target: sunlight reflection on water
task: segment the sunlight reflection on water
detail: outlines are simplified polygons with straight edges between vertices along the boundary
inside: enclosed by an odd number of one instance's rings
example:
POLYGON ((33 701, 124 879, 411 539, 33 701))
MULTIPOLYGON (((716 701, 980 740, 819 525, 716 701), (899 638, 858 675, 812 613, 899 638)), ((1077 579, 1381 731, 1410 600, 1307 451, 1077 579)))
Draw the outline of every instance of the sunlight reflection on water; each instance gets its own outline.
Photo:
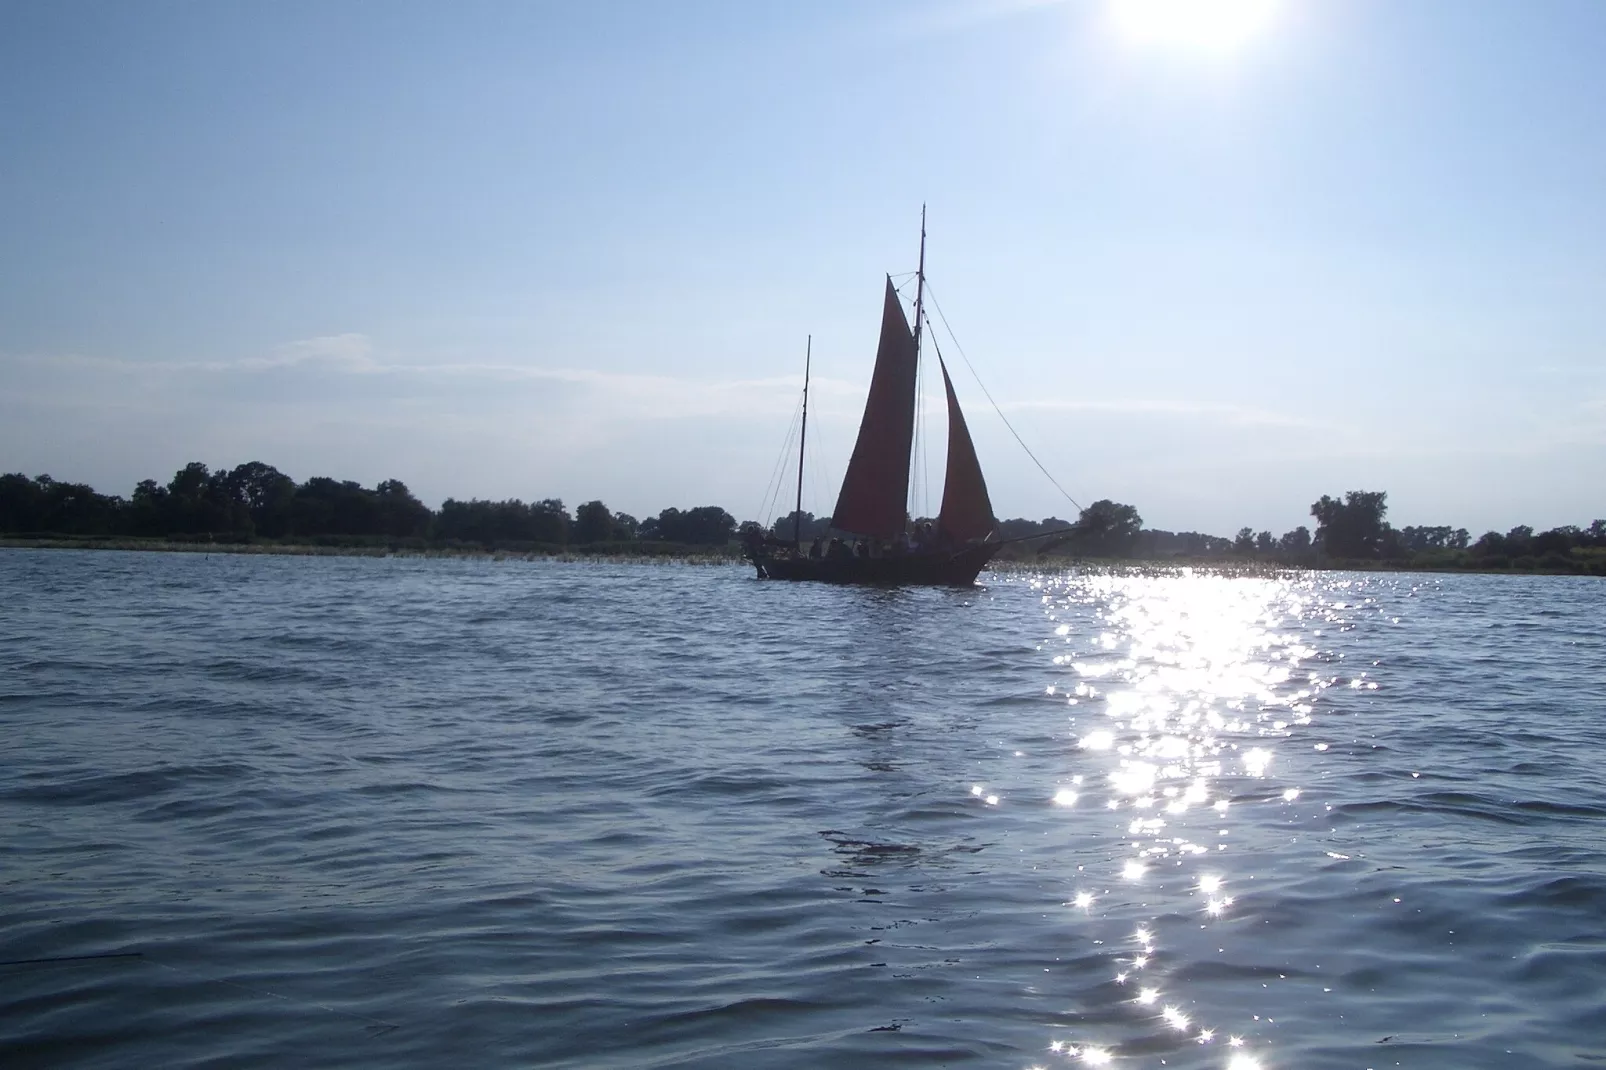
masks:
POLYGON ((441 1065, 471 1048, 484 1065, 555 1067, 996 1065, 1166 1070, 1393 1066, 1445 1070, 1575 1067, 1606 1048, 1606 854, 1603 850, 1606 648, 1596 579, 1326 574, 1257 580, 1175 572, 1128 577, 993 575, 976 592, 880 591, 759 583, 737 568, 12 551, 0 563, 0 630, 13 645, 2 715, 11 748, 0 768, 0 822, 13 829, 0 886, 0 961, 62 957, 65 965, 0 971, 0 1051, 50 1044, 30 1065, 441 1065), (144 954, 90 966, 66 961, 112 951, 144 954))
MULTIPOLYGON (((1108 872, 1083 875, 1096 884, 1105 878, 1141 888, 1154 919, 1126 937, 1106 934, 1101 943, 1127 948, 1111 954, 1113 981, 1131 986, 1129 1036, 1094 1035, 1052 1039, 1049 1051, 1089 1066, 1108 1066, 1158 1032, 1182 1033, 1201 1046, 1214 1044, 1220 1024, 1196 1021, 1185 994, 1155 972, 1164 950, 1154 932, 1165 915, 1190 914, 1207 926, 1229 916, 1236 900, 1228 891, 1232 870, 1223 820, 1234 797, 1265 795, 1243 782, 1265 780, 1274 766, 1274 752, 1266 744, 1312 723, 1313 701, 1338 678, 1307 667, 1319 652, 1303 641, 1303 621, 1314 613, 1325 623, 1344 625, 1347 603, 1322 605, 1309 586, 1293 579, 1187 575, 1042 578, 1034 583, 1051 626, 1054 666, 1070 673, 1046 690, 1066 697, 1075 745, 1103 766, 1081 795, 1102 787, 1113 838, 1126 848, 1108 872), (1095 637, 1080 637, 1064 617, 1092 610, 1102 629, 1095 637), (1209 856, 1211 869, 1191 870, 1209 856)), ((1262 1068, 1254 1037, 1231 1036, 1222 1064, 1236 1070, 1262 1068)), ((1071 904, 1089 912, 1096 896, 1083 889, 1071 904)), ((1300 788, 1288 785, 1268 797, 1285 801, 1297 799, 1300 788)), ((1053 798, 1063 804, 1074 804, 1080 795, 1060 787, 1053 798)))

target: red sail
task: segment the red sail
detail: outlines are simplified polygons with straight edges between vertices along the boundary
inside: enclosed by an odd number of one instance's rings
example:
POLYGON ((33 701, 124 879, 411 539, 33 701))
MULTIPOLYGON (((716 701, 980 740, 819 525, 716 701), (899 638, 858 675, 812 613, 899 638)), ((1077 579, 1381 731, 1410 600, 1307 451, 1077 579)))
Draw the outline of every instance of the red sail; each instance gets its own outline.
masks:
POLYGON ((846 472, 832 519, 832 527, 849 533, 890 540, 905 529, 909 474, 914 428, 917 359, 913 337, 890 278, 887 283, 882 328, 875 367, 857 441, 846 472))
POLYGON ((945 366, 939 357, 947 398, 949 427, 946 476, 942 503, 938 521, 938 531, 954 542, 962 542, 985 537, 995 529, 995 522, 983 475, 962 413, 945 366))

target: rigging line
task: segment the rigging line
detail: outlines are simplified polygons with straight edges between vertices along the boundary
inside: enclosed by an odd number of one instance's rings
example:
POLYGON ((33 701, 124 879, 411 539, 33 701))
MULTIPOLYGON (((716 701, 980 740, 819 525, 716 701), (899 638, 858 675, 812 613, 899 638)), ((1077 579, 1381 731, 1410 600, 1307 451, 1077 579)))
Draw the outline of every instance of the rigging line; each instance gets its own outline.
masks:
MULTIPOLYGON (((937 311, 945 330, 953 341, 958 352, 971 372, 982 392, 1023 450, 1062 496, 1080 511, 1084 509, 1075 499, 1068 494, 1027 445, 1005 415, 980 378, 951 328, 934 293, 930 293, 932 304, 937 311)), ((932 289, 928 279, 925 287, 929 293, 932 289)))
POLYGON ((915 408, 909 483, 906 495, 906 511, 913 513, 915 517, 923 515, 921 499, 921 470, 923 418, 920 407, 921 381, 921 366, 917 360, 914 404, 915 408))
POLYGON ((810 469, 814 482, 814 489, 812 503, 816 521, 829 518, 830 512, 834 510, 834 501, 826 497, 821 489, 836 485, 838 481, 832 477, 833 469, 818 459, 810 461, 810 469))
MULTIPOLYGON (((912 482, 916 489, 916 498, 913 511, 915 518, 931 516, 932 494, 929 479, 928 455, 929 451, 929 432, 926 419, 926 394, 929 387, 929 376, 926 371, 928 360, 920 359, 917 365, 915 411, 918 433, 916 450, 912 462, 912 482)), ((922 314, 921 321, 927 319, 922 314)))
MULTIPOLYGON (((926 384, 924 371, 925 363, 916 351, 916 369, 914 427, 911 453, 909 483, 906 496, 906 511, 911 521, 927 515, 930 505, 928 469, 926 463, 927 439, 925 421, 924 392, 926 384)), ((920 335, 920 321, 926 319, 916 303, 913 335, 920 335)), ((919 281, 919 272, 909 273, 905 283, 919 281)))
POLYGON ((799 424, 799 410, 795 410, 786 441, 778 459, 778 468, 766 511, 770 515, 774 515, 779 508, 785 487, 786 463, 797 437, 797 431, 799 424))
POLYGON ((811 513, 818 513, 822 488, 826 487, 820 454, 823 452, 817 446, 816 450, 806 457, 805 506, 811 513))
POLYGON ((829 517, 827 510, 834 510, 835 499, 823 496, 831 493, 831 488, 840 487, 840 481, 830 448, 830 439, 825 439, 809 457, 809 472, 811 476, 811 500, 817 520, 829 517))
POLYGON ((784 468, 797 415, 794 409, 793 423, 788 425, 787 432, 780 449, 770 478, 767 482, 756 520, 767 527, 769 515, 772 511, 773 503, 778 491, 780 474, 784 468))
POLYGON ((753 518, 768 530, 773 521, 767 518, 780 491, 780 480, 800 417, 802 395, 792 415, 792 419, 778 457, 762 498, 758 516, 753 518))
POLYGON ((922 514, 928 516, 932 515, 932 492, 929 480, 928 456, 929 450, 929 436, 926 424, 926 391, 929 386, 929 376, 924 373, 924 366, 927 362, 922 361, 919 376, 919 389, 916 401, 918 408, 921 433, 921 451, 919 456, 921 476, 922 500, 922 514))

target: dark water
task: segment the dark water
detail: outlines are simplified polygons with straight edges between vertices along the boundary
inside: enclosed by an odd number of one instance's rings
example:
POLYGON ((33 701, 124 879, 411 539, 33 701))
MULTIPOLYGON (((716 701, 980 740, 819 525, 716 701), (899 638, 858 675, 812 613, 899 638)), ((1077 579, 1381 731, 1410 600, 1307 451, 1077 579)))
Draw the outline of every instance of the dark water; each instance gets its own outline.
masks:
POLYGON ((850 1067, 1508 1068, 1606 1066, 1606 586, 1588 579, 1326 574, 1278 580, 1210 577, 994 576, 978 591, 881 591, 757 583, 739 568, 0 551, 0 1065, 17 1066, 281 1066, 850 1067))

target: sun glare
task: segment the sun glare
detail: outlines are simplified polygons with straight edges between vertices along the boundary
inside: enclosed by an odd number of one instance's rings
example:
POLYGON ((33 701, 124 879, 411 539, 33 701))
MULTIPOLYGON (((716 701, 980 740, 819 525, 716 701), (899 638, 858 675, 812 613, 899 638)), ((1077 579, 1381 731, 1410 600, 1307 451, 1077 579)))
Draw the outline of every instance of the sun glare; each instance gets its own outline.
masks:
POLYGON ((1264 30, 1276 14, 1279 0, 1107 0, 1111 17, 1120 35, 1135 43, 1167 46, 1209 53, 1229 53, 1237 50, 1264 30))

